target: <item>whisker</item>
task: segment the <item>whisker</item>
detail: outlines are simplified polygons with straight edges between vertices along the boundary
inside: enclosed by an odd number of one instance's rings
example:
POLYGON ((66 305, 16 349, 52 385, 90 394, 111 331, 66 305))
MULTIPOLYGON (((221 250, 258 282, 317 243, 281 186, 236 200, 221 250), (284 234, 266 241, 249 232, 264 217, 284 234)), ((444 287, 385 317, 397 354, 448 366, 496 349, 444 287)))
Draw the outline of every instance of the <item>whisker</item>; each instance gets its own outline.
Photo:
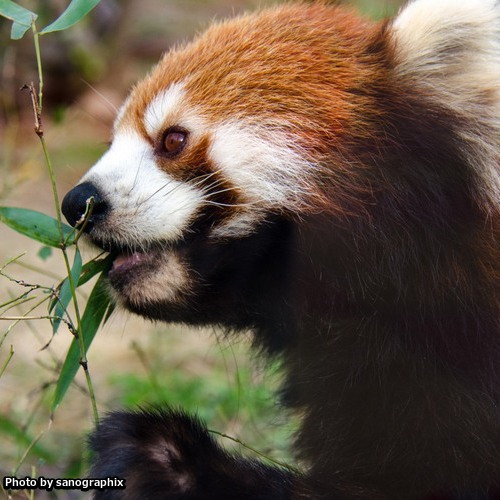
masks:
POLYGON ((136 186, 138 179, 139 174, 146 152, 147 151, 143 151, 138 165, 132 186, 129 192, 129 195, 136 186))
POLYGON ((212 173, 205 174, 201 176, 194 179, 196 182, 189 182, 189 184, 196 187, 203 183, 207 180, 212 177, 217 173, 215 172, 210 172, 212 173))
POLYGON ((212 192, 207 193, 207 197, 211 196, 215 196, 219 194, 231 191, 234 191, 234 188, 225 188, 227 189, 222 189, 218 191, 212 192))
POLYGON ((208 195, 210 194, 210 190, 216 188, 220 187, 222 184, 221 182, 217 181, 214 182, 209 184, 205 186, 203 186, 202 191, 204 194, 208 195))
POLYGON ((99 91, 91 84, 89 82, 82 78, 79 79, 99 96, 115 113, 118 113, 118 108, 103 94, 99 91))
MULTIPOLYGON (((169 180, 145 199, 141 200, 140 204, 146 203, 148 201, 168 186, 171 185, 172 181, 170 180, 169 180)), ((166 193, 166 195, 170 194, 172 192, 180 186, 176 186, 166 193)))
POLYGON ((218 206, 223 207, 229 207, 242 208, 256 206, 257 202, 252 202, 236 204, 224 203, 213 201, 207 200, 203 202, 208 205, 218 206))
POLYGON ((176 191, 178 189, 179 189, 185 185, 183 183, 179 183, 167 192, 162 194, 162 197, 166 197, 170 195, 176 191))

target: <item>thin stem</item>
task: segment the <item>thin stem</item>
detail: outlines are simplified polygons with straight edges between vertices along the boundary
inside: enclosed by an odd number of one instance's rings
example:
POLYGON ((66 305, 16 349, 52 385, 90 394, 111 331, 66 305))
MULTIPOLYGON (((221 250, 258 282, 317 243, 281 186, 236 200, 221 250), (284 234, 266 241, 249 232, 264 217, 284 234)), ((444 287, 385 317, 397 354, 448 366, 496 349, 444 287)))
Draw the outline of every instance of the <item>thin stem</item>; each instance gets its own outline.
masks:
POLYGON ((134 340, 131 345, 133 350, 135 351, 139 359, 146 371, 148 377, 155 392, 161 397, 161 389, 154 371, 151 367, 148 359, 146 354, 139 344, 134 340))
MULTIPOLYGON (((81 323, 81 318, 76 293, 76 288, 71 271, 71 267, 65 247, 63 245, 62 250, 63 256, 65 261, 72 298, 75 310, 75 314, 77 323, 77 333, 76 338, 79 346, 80 354, 80 358, 79 362, 84 371, 87 384, 91 401, 94 421, 97 426, 99 422, 99 418, 93 385, 88 367, 88 363, 84 341, 83 331, 81 323)), ((62 236, 62 230, 61 232, 61 238, 62 236)))
POLYGON ((61 214, 59 198, 56 184, 55 177, 52 164, 46 145, 45 140, 43 136, 43 130, 41 135, 39 136, 44 154, 45 159, 48 170, 52 188, 55 207, 56 217, 58 223, 58 227, 61 237, 61 247, 64 243, 61 214))
POLYGON ((302 473, 296 468, 288 464, 279 461, 274 459, 254 448, 243 442, 237 438, 233 437, 221 432, 210 429, 208 429, 208 432, 230 440, 240 445, 258 455, 279 466, 287 469, 299 475, 302 473))
POLYGON ((47 430, 49 430, 52 424, 52 420, 49 420, 49 423, 46 429, 42 430, 32 441, 28 447, 23 454, 16 467, 12 475, 16 475, 31 450, 37 443, 40 440, 47 430))
POLYGON ((0 309, 5 309, 2 313, 6 312, 11 309, 24 303, 30 301, 34 299, 34 297, 28 297, 26 296, 34 290, 29 290, 31 291, 26 292, 22 295, 18 297, 16 297, 8 301, 1 304, 0 305, 0 309))
POLYGON ((0 271, 2 271, 11 264, 18 261, 20 259, 28 253, 26 251, 16 256, 9 259, 0 269, 0 271))
MULTIPOLYGON (((12 321, 14 322, 9 326, 0 339, 0 347, 1 349, 3 343, 7 337, 8 335, 17 324, 22 320, 18 319, 17 319, 12 321)), ((25 315, 29 314, 38 307, 42 305, 45 302, 49 300, 49 296, 45 296, 47 297, 43 297, 40 301, 38 301, 29 309, 28 310, 25 315)))
POLYGON ((46 146, 42 124, 42 115, 43 83, 43 73, 38 31, 34 22, 32 22, 32 27, 34 38, 35 51, 38 71, 39 86, 38 97, 37 96, 33 84, 27 88, 31 91, 35 116, 35 130, 40 140, 49 174, 52 189, 58 226, 61 237, 61 246, 64 242, 62 226, 59 198, 52 163, 46 146))
POLYGON ((32 84, 28 87, 31 93, 35 115, 35 130, 40 140, 49 174, 52 188, 57 221, 60 237, 60 247, 63 255, 75 311, 77 326, 77 333, 76 337, 78 342, 80 353, 80 363, 84 370, 90 396, 94 419, 97 426, 98 422, 98 414, 94 391, 88 367, 81 323, 81 318, 76 293, 76 285, 73 279, 71 271, 71 267, 68 256, 66 243, 64 237, 59 198, 52 164, 45 141, 42 123, 42 117, 41 112, 42 108, 43 86, 43 74, 39 41, 39 34, 33 21, 32 27, 34 38, 39 80, 39 88, 38 99, 32 84))
POLYGON ((42 110, 43 88, 43 73, 42 68, 40 47, 39 40, 39 34, 36 28, 35 22, 33 20, 32 24, 32 28, 34 36, 34 41, 36 57, 38 70, 39 82, 39 92, 38 96, 39 108, 40 114, 42 110))
POLYGON ((30 297, 26 296, 31 292, 26 292, 23 297, 18 297, 12 300, 9 305, 3 304, 0 307, 3 309, 1 313, 3 315, 10 310, 20 306, 21 305, 31 301, 35 299, 35 297, 30 297))
POLYGON ((88 223, 93 210, 95 200, 93 196, 86 200, 86 208, 84 213, 81 217, 76 223, 72 231, 65 240, 65 245, 69 241, 72 236, 76 233, 76 235, 72 243, 76 245, 78 241, 84 232, 86 227, 88 223))
POLYGON ((13 346, 11 345, 9 354, 4 364, 0 370, 0 378, 1 378, 6 369, 14 354, 13 346))
POLYGON ((53 320, 57 320, 65 322, 66 324, 70 324, 65 318, 57 316, 46 315, 32 316, 18 315, 16 316, 0 316, 0 320, 13 321, 35 320, 46 319, 53 320))

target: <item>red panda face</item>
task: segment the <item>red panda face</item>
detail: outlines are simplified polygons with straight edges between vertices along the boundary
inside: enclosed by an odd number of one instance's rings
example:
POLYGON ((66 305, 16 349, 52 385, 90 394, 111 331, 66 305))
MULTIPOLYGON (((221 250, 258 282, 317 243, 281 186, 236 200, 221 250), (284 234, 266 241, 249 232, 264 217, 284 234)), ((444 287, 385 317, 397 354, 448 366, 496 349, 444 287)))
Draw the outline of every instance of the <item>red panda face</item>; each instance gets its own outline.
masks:
MULTIPOLYGON (((136 86, 116 117, 113 142, 109 150, 83 178, 81 186, 92 186, 101 203, 96 205, 89 236, 98 245, 117 255, 109 278, 119 300, 131 309, 142 311, 170 304, 178 307, 197 294, 197 289, 214 286, 207 274, 226 265, 237 275, 235 257, 226 255, 235 242, 247 241, 255 258, 266 250, 255 250, 253 242, 263 230, 268 235, 271 226, 278 225, 282 235, 282 224, 321 204, 318 166, 319 158, 346 134, 353 114, 352 105, 345 97, 345 88, 353 84, 350 80, 367 71, 345 59, 344 52, 356 46, 356 36, 367 27, 345 12, 321 6, 309 7, 299 6, 272 10, 259 15, 248 16, 215 26, 187 47, 169 52, 147 78, 136 86), (201 252, 206 262, 201 266, 192 254, 201 252)), ((238 255, 242 266, 249 266, 249 257, 238 255)))

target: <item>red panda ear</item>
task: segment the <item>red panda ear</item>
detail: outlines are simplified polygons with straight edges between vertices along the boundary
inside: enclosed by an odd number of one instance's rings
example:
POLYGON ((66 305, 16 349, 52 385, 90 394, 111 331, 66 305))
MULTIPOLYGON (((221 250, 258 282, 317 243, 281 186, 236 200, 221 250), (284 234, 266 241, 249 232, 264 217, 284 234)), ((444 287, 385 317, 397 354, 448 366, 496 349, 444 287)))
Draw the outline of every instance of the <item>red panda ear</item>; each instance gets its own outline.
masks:
POLYGON ((455 125, 464 149, 469 151, 470 159, 485 182, 484 191, 489 205, 500 206, 500 174, 498 166, 498 152, 500 148, 500 3, 496 0, 414 0, 405 6, 389 25, 389 38, 396 76, 404 79, 411 87, 419 89, 458 118, 455 125))
POLYGON ((453 91, 457 98, 469 99, 470 95, 487 88, 496 94, 496 99, 500 101, 499 83, 500 79, 500 3, 495 0, 415 0, 402 9, 390 25, 391 37, 394 47, 398 72, 423 80, 426 83, 444 91, 453 91))

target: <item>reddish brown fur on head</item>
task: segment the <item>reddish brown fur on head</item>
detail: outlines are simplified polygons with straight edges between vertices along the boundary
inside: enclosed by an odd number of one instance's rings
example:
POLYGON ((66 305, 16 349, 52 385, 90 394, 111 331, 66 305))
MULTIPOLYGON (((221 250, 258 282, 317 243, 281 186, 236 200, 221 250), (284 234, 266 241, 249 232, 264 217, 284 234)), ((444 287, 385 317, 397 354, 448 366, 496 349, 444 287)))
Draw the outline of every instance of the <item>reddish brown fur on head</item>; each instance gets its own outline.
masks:
POLYGON ((350 90, 358 88, 362 81, 373 81, 380 69, 367 48, 376 27, 344 9, 328 7, 318 4, 308 6, 300 5, 278 8, 259 14, 249 15, 215 25, 189 45, 167 53, 156 68, 135 90, 132 97, 129 117, 136 123, 142 121, 144 110, 154 97, 174 83, 183 83, 187 93, 187 105, 195 106, 213 123, 229 120, 243 119, 260 126, 267 123, 285 125, 310 133, 312 137, 321 132, 336 135, 343 134, 353 126, 353 103, 347 99, 350 90))

